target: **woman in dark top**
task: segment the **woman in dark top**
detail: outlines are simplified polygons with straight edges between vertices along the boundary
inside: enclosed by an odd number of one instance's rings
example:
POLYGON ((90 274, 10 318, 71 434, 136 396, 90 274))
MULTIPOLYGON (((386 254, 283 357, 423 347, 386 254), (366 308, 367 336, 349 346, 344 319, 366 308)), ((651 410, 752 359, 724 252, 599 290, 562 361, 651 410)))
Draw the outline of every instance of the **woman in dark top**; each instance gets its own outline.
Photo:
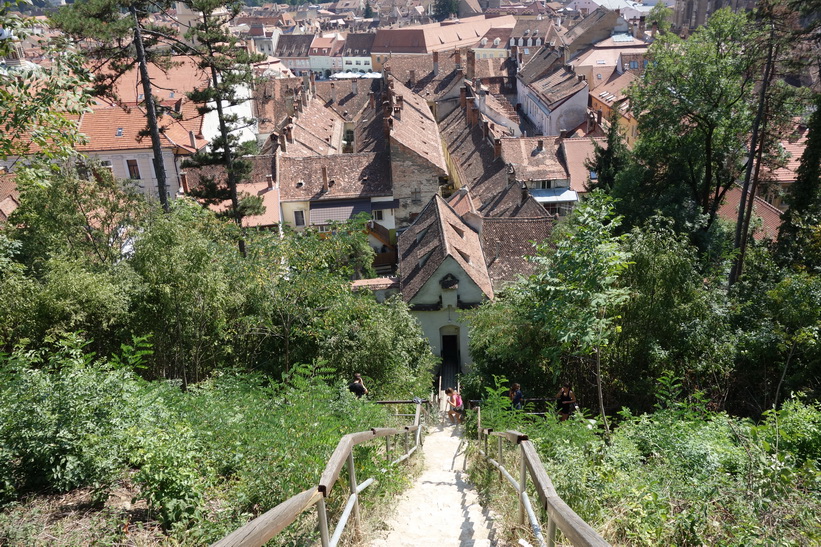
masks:
POLYGON ((511 400, 511 404, 514 409, 522 410, 523 400, 523 394, 520 387, 520 384, 514 383, 511 388, 509 392, 509 396, 511 400))
POLYGON ((557 408, 560 414, 560 421, 566 421, 575 408, 576 403, 576 399, 575 395, 571 389, 569 383, 565 383, 556 396, 557 404, 557 408))

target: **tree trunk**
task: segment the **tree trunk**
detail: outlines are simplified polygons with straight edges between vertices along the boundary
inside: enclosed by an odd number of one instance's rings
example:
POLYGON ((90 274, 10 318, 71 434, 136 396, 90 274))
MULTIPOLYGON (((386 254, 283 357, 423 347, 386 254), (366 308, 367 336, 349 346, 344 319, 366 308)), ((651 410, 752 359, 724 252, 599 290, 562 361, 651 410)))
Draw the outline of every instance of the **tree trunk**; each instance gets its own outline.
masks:
POLYGON ((596 354, 596 370, 597 388, 600 411, 605 431, 605 436, 609 441, 610 431, 604 407, 601 368, 600 348, 597 346, 595 350, 596 354))
POLYGON ((759 96, 759 102, 757 112, 753 124, 750 142, 749 156, 745 170, 745 174, 740 201, 734 241, 734 248, 738 253, 734 260, 729 279, 730 287, 739 279, 741 272, 744 252, 741 247, 747 248, 743 243, 747 237, 747 231, 745 227, 749 225, 749 215, 752 209, 747 207, 747 199, 752 203, 755 195, 749 192, 752 176, 754 158, 760 145, 759 140, 759 132, 765 112, 766 95, 770 80, 774 62, 774 43, 775 25, 771 22, 771 31, 768 43, 768 51, 763 80, 759 96))
POLYGON ((152 144, 154 173, 157 179, 158 195, 164 211, 169 212, 169 206, 167 192, 167 178, 163 161, 161 140, 153 95, 147 65, 139 20, 137 14, 136 7, 132 4, 130 11, 134 20, 134 40, 138 64, 143 87, 145 104, 150 136, 152 144))

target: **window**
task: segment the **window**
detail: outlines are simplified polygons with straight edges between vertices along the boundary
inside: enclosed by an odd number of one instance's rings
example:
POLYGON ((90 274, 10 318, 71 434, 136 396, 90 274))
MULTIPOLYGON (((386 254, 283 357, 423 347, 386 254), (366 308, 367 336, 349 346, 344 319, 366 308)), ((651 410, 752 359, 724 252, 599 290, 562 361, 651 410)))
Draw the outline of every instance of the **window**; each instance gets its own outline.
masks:
POLYGON ((117 137, 122 137, 123 135, 123 129, 122 127, 118 127, 115 135, 117 137))
POLYGON ((420 202, 421 200, 421 190, 418 188, 412 190, 412 201, 416 202, 420 202))
POLYGON ((300 210, 294 212, 294 222, 295 226, 305 226, 304 211, 300 210))
POLYGON ((374 220, 381 221, 385 220, 384 219, 384 211, 382 210, 374 210, 373 213, 374 220))
POLYGON ((524 54, 528 55, 529 53, 529 48, 525 48, 524 50, 524 54))
POLYGON ((358 66, 361 65, 361 61, 357 60, 356 62, 355 60, 355 64, 358 66))
POLYGON ((637 69, 639 65, 638 66, 638 61, 630 61, 629 65, 631 69, 637 69))
MULTIPOLYGON (((344 64, 347 65, 352 65, 352 61, 348 60, 346 60, 344 64)), ((359 64, 359 62, 356 63, 359 64)))
POLYGON ((316 226, 317 231, 321 233, 327 233, 331 232, 331 229, 329 225, 320 225, 316 226))
POLYGON ((133 159, 126 160, 126 162, 130 180, 131 179, 139 180, 141 178, 137 160, 133 159))

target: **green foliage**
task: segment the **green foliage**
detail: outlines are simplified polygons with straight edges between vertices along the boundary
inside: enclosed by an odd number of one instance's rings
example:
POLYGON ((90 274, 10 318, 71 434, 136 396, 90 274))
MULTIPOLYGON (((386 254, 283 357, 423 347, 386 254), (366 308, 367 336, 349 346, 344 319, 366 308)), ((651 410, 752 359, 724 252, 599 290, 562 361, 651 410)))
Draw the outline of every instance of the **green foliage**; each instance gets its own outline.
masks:
POLYGON ((452 15, 457 15, 459 10, 459 4, 458 0, 436 0, 434 4, 434 15, 439 21, 446 19, 452 15))

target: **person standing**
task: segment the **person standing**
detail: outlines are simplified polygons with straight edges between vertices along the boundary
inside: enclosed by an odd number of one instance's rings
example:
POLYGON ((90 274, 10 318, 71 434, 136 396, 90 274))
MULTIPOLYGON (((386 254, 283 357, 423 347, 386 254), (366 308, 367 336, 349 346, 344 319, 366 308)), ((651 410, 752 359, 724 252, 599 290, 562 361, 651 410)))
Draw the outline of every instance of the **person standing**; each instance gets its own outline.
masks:
POLYGON ((565 383, 556 395, 557 407, 560 414, 560 421, 566 421, 575 408, 576 402, 576 398, 571 388, 569 383, 565 383))
POLYGON ((365 387, 360 373, 355 373, 353 382, 348 386, 349 391, 355 394, 356 397, 359 398, 368 393, 368 389, 365 387))
POLYGON ((519 383, 513 383, 509 392, 509 396, 511 400, 511 405, 513 409, 521 410, 523 406, 523 394, 519 383))

